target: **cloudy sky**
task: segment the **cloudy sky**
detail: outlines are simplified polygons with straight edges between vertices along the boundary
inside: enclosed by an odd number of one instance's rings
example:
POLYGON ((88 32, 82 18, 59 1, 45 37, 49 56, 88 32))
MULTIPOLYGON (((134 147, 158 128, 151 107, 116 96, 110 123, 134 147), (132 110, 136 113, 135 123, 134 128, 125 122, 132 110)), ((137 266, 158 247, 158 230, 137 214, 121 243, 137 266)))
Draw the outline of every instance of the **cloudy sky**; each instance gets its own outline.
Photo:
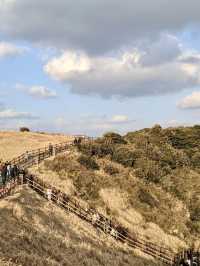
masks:
POLYGON ((22 126, 27 126, 34 130, 80 134, 99 135, 106 131, 114 130, 123 133, 129 131, 151 126, 158 123, 165 127, 169 126, 188 125, 198 124, 200 120, 200 17, 200 0, 154 0, 150 1, 142 0, 72 0, 0 0, 0 129, 16 129, 22 126))

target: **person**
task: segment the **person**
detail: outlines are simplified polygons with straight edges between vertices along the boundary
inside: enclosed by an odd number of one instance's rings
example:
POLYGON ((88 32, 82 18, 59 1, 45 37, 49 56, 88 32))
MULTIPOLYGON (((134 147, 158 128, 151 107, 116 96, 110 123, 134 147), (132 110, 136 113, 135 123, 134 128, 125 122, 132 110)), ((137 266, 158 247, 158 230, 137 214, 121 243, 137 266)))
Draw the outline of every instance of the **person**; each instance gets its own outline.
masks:
POLYGON ((25 162, 28 162, 29 160, 29 155, 28 151, 26 151, 25 156, 25 162))
POLYGON ((100 218, 99 214, 97 213, 99 212, 94 212, 92 216, 92 223, 93 225, 98 224, 98 222, 100 218))
POLYGON ((11 165, 8 161, 6 164, 7 166, 7 179, 9 180, 11 177, 11 165))
POLYGON ((49 144, 49 155, 52 156, 53 156, 53 146, 50 142, 49 144))
POLYGON ((47 198, 50 202, 51 201, 52 191, 49 187, 46 192, 47 196, 47 198))
POLYGON ((14 179, 16 179, 18 177, 19 173, 19 169, 17 165, 15 164, 14 163, 13 169, 14 179))
POLYGON ((2 184, 2 170, 3 164, 0 160, 0 184, 2 184))
POLYGON ((82 141, 82 138, 80 136, 77 141, 77 144, 80 145, 82 141))
POLYGON ((5 163, 2 167, 1 173, 2 177, 2 183, 5 187, 7 175, 7 166, 5 163))

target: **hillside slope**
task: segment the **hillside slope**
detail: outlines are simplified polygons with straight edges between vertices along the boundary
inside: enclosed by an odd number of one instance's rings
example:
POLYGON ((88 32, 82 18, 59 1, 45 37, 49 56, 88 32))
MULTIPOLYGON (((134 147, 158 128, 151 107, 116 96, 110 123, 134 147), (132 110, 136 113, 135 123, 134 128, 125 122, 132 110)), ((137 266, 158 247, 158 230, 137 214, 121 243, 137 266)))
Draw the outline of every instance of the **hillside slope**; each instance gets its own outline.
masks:
POLYGON ((25 152, 34 149, 42 148, 50 143, 55 144, 62 142, 64 142, 70 139, 72 139, 72 137, 66 135, 46 134, 37 133, 29 132, 1 132, 0 130, 0 159, 7 160, 9 160, 20 155, 25 152))
POLYGON ((200 247, 199 239, 200 227, 200 166, 198 165, 199 147, 197 136, 200 132, 200 127, 173 129, 163 129, 157 126, 151 129, 146 129, 136 132, 131 132, 123 137, 114 133, 107 134, 93 142, 84 144, 80 146, 69 154, 59 156, 52 160, 49 160, 37 167, 33 168, 32 172, 37 174, 47 182, 59 188, 80 201, 84 205, 97 208, 99 211, 120 223, 132 233, 163 246, 167 247, 176 252, 181 249, 194 244, 196 249, 200 247), (180 143, 185 143, 181 147, 180 143))
POLYGON ((89 266, 115 266, 125 265, 150 266, 157 266, 162 264, 151 261, 151 259, 143 256, 136 251, 131 250, 115 241, 109 237, 95 230, 95 229, 72 214, 68 214, 39 196, 33 191, 27 188, 21 186, 12 196, 0 201, 0 265, 3 266, 29 266, 41 266, 45 265, 58 266, 75 266, 80 266, 84 265, 89 266))

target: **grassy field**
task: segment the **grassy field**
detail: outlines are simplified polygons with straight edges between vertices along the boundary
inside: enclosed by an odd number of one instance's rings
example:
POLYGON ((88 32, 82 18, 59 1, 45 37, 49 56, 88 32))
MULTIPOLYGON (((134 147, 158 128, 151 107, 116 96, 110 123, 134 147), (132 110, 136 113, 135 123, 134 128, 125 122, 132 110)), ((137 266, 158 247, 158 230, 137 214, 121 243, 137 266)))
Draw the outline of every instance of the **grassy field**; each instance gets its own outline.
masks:
POLYGON ((71 137, 66 135, 42 134, 38 133, 26 132, 1 132, 0 130, 0 159, 7 160, 11 159, 29 150, 40 148, 44 147, 50 143, 54 144, 66 141, 70 139, 71 139, 71 137))

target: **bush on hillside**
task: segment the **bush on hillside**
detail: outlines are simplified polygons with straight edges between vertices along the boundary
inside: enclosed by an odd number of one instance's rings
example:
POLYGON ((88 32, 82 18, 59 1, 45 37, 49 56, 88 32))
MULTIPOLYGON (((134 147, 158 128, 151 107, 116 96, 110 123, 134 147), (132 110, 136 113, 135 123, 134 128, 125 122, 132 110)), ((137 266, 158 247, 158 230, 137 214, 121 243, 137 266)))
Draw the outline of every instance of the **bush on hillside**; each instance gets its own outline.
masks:
POLYGON ((200 152, 198 151, 196 152, 195 152, 191 159, 191 162, 194 167, 199 168, 200 166, 200 152))
POLYGON ((93 172, 89 171, 84 171, 74 176, 73 177, 73 182, 81 198, 85 200, 96 200, 99 196, 99 191, 100 187, 101 187, 99 183, 100 181, 96 175, 93 172))
POLYGON ((30 129, 27 127, 20 127, 19 131, 20 129, 20 132, 30 132, 30 129))
POLYGON ((98 170, 99 170, 99 166, 94 159, 89 156, 83 155, 81 155, 78 159, 77 161, 82 165, 86 167, 87 169, 98 170))
POLYGON ((107 155, 112 155, 113 153, 113 149, 112 145, 107 144, 103 143, 93 142, 95 143, 86 143, 78 146, 79 151, 88 156, 94 156, 103 157, 107 155))
POLYGON ((156 183, 160 182, 160 180, 163 176, 164 174, 161 167, 160 166, 158 162, 150 160, 148 160, 145 158, 140 158, 136 160, 135 167, 136 168, 135 172, 138 177, 146 180, 147 181, 156 183))
POLYGON ((104 169, 105 173, 109 174, 110 175, 114 175, 119 173, 119 172, 118 168, 115 167, 111 164, 109 164, 105 166, 104 169))
POLYGON ((146 189, 142 189, 142 187, 139 191, 138 198, 139 198, 141 202, 148 204, 149 206, 153 208, 158 207, 158 203, 159 203, 157 199, 146 189))
POLYGON ((109 133, 105 133, 103 136, 103 139, 104 141, 109 143, 112 144, 126 144, 126 142, 121 135, 113 132, 107 132, 109 133))
POLYGON ((192 210, 191 215, 191 219, 192 221, 196 221, 200 222, 200 206, 197 206, 192 210))
POLYGON ((131 150, 125 146, 121 146, 121 145, 117 147, 113 150, 112 160, 116 162, 121 164, 126 167, 133 167, 136 159, 137 157, 137 153, 132 150, 131 150))

